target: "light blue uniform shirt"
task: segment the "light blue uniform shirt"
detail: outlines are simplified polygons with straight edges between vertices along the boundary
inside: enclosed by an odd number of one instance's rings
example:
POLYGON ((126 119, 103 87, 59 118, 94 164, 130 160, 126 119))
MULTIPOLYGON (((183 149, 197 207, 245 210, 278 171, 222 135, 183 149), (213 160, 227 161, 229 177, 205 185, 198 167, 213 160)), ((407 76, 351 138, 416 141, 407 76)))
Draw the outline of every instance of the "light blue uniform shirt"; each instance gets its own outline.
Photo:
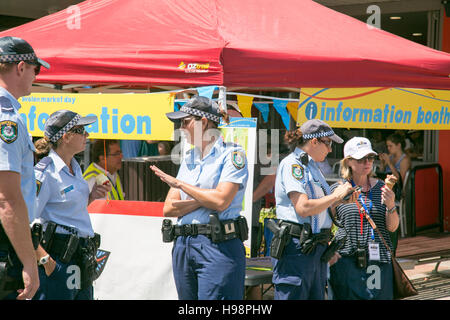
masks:
MULTIPOLYGON (((35 167, 36 178, 39 184, 36 206, 36 216, 45 227, 49 221, 75 229, 78 236, 83 238, 95 236, 89 215, 87 210, 89 195, 89 187, 87 183, 83 178, 81 169, 77 161, 73 157, 71 164, 74 174, 71 174, 68 167, 55 151, 51 150, 48 157, 42 159, 35 167)), ((57 228, 56 233, 71 233, 61 228, 57 228)))
MULTIPOLYGON (((224 143, 223 139, 219 138, 214 144, 209 153, 202 160, 200 151, 197 147, 187 151, 181 163, 177 178, 182 181, 200 188, 207 189, 215 189, 220 182, 230 182, 239 184, 239 190, 228 208, 223 211, 218 213, 220 220, 236 219, 240 214, 244 195, 248 177, 248 166, 244 149, 236 144, 228 143, 224 143)), ((178 224, 205 224, 209 223, 209 214, 214 211, 203 206, 178 219, 178 224)), ((191 199, 187 194, 180 190, 181 200, 191 199)))
POLYGON ((283 220, 301 224, 306 223, 310 223, 312 227, 313 233, 319 233, 321 228, 331 228, 332 222, 326 210, 314 216, 305 218, 301 217, 297 214, 289 197, 289 192, 299 192, 307 195, 309 199, 315 199, 320 198, 327 194, 330 194, 330 188, 315 162, 308 156, 309 161, 307 166, 301 164, 300 155, 305 152, 297 148, 283 160, 282 160, 278 168, 276 177, 275 186, 276 212, 277 218, 283 220))
POLYGON ((36 184, 34 170, 34 158, 33 153, 35 150, 31 137, 23 120, 17 111, 21 108, 20 103, 4 88, 0 86, 0 171, 12 171, 20 174, 22 194, 28 210, 30 224, 34 220, 35 214, 36 184))

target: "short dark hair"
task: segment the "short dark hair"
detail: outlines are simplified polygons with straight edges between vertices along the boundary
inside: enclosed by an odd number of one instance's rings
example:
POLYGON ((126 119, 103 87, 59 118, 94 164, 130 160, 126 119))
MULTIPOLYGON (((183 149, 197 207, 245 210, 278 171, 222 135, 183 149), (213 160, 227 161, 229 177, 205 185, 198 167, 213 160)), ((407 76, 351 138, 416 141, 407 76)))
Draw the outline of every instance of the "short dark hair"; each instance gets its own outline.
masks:
POLYGON ((91 157, 93 162, 97 163, 99 162, 99 158, 100 156, 104 156, 104 148, 106 148, 106 156, 107 154, 108 156, 109 152, 110 145, 117 144, 119 144, 119 140, 111 140, 107 139, 105 140, 101 139, 97 139, 92 143, 91 152, 91 157))

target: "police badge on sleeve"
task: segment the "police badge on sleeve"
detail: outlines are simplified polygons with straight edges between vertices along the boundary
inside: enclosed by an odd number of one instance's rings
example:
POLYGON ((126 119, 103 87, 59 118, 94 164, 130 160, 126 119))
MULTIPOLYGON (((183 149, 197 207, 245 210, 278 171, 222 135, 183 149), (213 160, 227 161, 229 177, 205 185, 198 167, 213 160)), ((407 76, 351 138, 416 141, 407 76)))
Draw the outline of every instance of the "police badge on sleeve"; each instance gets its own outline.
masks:
POLYGON ((231 157, 233 165, 238 169, 241 169, 245 167, 245 156, 242 151, 236 151, 232 153, 232 157, 231 157))
POLYGON ((18 126, 16 122, 6 120, 0 122, 0 137, 4 142, 9 144, 14 142, 17 138, 18 134, 18 126))
POLYGON ((300 180, 302 180, 304 176, 304 168, 301 166, 297 164, 293 164, 292 167, 292 175, 295 179, 300 180))

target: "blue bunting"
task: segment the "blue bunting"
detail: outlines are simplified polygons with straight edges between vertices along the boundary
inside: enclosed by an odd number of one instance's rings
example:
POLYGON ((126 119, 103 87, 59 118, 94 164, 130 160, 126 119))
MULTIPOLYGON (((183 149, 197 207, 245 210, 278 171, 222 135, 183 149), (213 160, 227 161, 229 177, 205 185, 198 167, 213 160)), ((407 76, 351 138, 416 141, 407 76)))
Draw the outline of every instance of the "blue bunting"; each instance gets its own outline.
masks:
POLYGON ((212 99, 212 98, 214 91, 219 87, 215 86, 206 86, 204 87, 198 87, 197 90, 199 96, 208 97, 206 98, 212 99))
POLYGON ((261 112, 263 119, 264 123, 266 123, 268 122, 269 108, 269 104, 267 103, 254 103, 255 107, 261 112))
POLYGON ((288 131, 290 128, 290 117, 289 113, 287 109, 287 105, 288 101, 282 100, 278 100, 274 99, 273 102, 274 107, 278 113, 279 113, 286 128, 288 131))

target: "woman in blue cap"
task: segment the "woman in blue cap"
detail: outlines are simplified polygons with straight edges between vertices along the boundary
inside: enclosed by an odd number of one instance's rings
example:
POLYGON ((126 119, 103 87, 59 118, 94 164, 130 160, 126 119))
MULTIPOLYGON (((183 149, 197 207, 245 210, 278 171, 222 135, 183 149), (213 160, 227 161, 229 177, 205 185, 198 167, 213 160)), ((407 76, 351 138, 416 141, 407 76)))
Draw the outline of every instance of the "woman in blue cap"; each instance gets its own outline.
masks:
POLYGON ((299 129, 287 132, 285 136, 286 142, 295 150, 280 162, 277 172, 275 188, 276 209, 280 234, 273 236, 271 250, 273 269, 273 282, 275 286, 275 300, 304 300, 308 299, 321 300, 325 299, 325 292, 327 269, 327 261, 321 261, 321 257, 326 249, 331 233, 332 220, 328 213, 328 208, 342 201, 344 197, 352 191, 351 183, 342 184, 332 193, 316 163, 323 161, 331 150, 332 142, 341 143, 343 142, 326 123, 317 119, 306 121, 299 129), (285 244, 284 249, 275 247, 279 239, 285 244))
POLYGON ((163 211, 165 216, 178 218, 177 225, 173 227, 175 238, 172 254, 173 272, 179 299, 193 300, 202 299, 242 299, 244 294, 245 262, 245 251, 242 241, 247 238, 247 223, 240 213, 248 176, 247 163, 245 153, 241 146, 224 142, 217 127, 223 115, 214 101, 204 97, 193 97, 178 112, 168 113, 166 117, 175 122, 181 122, 181 128, 186 135, 186 139, 194 147, 185 153, 176 178, 166 174, 156 167, 150 166, 156 175, 171 187, 166 198, 163 211))
POLYGON ((93 300, 92 280, 96 266, 96 253, 100 239, 95 236, 87 209, 88 204, 93 200, 105 197, 107 192, 111 191, 111 185, 96 185, 90 194, 88 184, 83 178, 81 168, 73 156, 85 150, 88 134, 84 127, 97 121, 97 116, 83 117, 76 113, 68 110, 60 110, 53 113, 46 122, 44 134, 47 142, 52 146, 48 156, 42 159, 35 167, 37 190, 36 218, 42 223, 45 229, 41 244, 36 252, 39 266, 40 287, 34 298, 40 300, 93 300))

